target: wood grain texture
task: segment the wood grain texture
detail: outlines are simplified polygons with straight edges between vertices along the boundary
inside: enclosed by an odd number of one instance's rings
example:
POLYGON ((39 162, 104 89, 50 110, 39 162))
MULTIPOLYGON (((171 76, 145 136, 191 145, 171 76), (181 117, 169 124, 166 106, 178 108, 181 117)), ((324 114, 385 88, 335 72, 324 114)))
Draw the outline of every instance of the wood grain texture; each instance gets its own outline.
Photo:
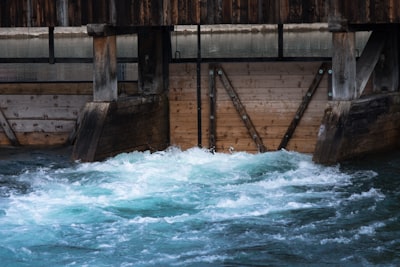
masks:
MULTIPOLYGON (((265 145, 271 150, 277 149, 283 136, 311 83, 322 62, 292 62, 290 63, 238 63, 222 64, 225 70, 242 101, 265 145)), ((197 145, 197 131, 196 82, 195 78, 196 70, 195 64, 172 64, 170 71, 170 89, 169 93, 170 105, 170 125, 171 143, 179 146, 184 149, 197 145)), ((216 150, 227 152, 231 149, 256 153, 257 147, 248 135, 247 130, 234 107, 221 82, 217 78, 216 83, 216 131, 216 150)), ((325 74, 321 83, 287 147, 288 150, 296 150, 301 152, 312 153, 315 147, 318 132, 323 113, 327 103, 327 94, 328 78, 325 74)), ((203 144, 208 144, 209 132, 210 98, 208 94, 209 78, 209 66, 205 64, 202 68, 201 80, 202 84, 202 122, 203 144)))
POLYGON ((0 4, 0 27, 14 27, 39 26, 43 27, 60 26, 66 23, 70 26, 77 26, 89 24, 104 23, 120 26, 137 26, 141 25, 154 26, 184 24, 184 25, 203 24, 267 24, 290 23, 305 23, 328 22, 328 18, 335 20, 345 20, 352 24, 383 23, 396 23, 400 22, 399 0, 356 0, 352 1, 330 0, 237 0, 122 0, 70 0, 60 5, 60 0, 2 0, 0 4))

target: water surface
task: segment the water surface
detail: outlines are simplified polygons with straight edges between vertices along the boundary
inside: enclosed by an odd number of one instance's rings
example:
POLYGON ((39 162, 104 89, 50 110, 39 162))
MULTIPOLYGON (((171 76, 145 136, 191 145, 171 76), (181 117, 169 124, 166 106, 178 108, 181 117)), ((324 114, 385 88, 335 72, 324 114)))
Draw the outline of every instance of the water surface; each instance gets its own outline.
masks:
POLYGON ((103 162, 91 163, 70 162, 68 150, 38 150, 24 151, 13 149, 0 151, 0 259, 3 266, 305 266, 331 265, 336 266, 398 266, 400 262, 400 153, 329 167, 313 164, 309 155, 283 151, 253 155, 245 153, 215 154, 196 148, 187 151, 171 148, 166 151, 152 154, 148 152, 135 152, 122 154, 103 162))

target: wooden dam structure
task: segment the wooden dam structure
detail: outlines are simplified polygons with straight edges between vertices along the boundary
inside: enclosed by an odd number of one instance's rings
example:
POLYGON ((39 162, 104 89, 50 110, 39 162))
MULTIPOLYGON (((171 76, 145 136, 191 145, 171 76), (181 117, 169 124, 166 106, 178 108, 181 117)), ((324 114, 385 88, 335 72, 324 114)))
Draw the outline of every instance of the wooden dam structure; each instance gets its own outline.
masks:
POLYGON ((400 147, 400 94, 399 90, 400 68, 400 0, 157 0, 0 0, 0 28, 41 27, 48 29, 48 57, 34 58, 0 58, 0 65, 33 63, 57 74, 57 65, 84 62, 92 64, 93 73, 88 81, 77 83, 63 82, 63 78, 48 83, 28 82, 21 83, 13 79, 13 71, 8 71, 0 74, 0 146, 47 146, 69 144, 74 146, 72 155, 75 160, 90 161, 101 160, 119 153, 136 150, 162 150, 174 144, 184 149, 199 146, 222 152, 237 151, 261 152, 285 149, 313 154, 314 162, 329 164, 366 154, 400 147), (273 25, 277 35, 277 52, 275 56, 247 58, 202 58, 201 32, 206 25, 273 25), (332 51, 330 57, 291 57, 284 54, 284 32, 290 24, 312 25, 316 23, 325 24, 331 37, 332 51), (59 27, 78 27, 87 26, 87 35, 92 38, 93 59, 56 58, 53 31, 59 27), (197 55, 189 59, 173 58, 171 34, 177 25, 195 25, 197 37, 197 55), (119 36, 137 35, 137 58, 120 59, 117 55, 117 43, 119 36), (134 67, 128 69, 133 77, 129 82, 118 79, 118 67, 121 62, 132 63, 134 67), (356 34, 360 32, 370 32, 369 37, 361 54, 356 48, 356 34))

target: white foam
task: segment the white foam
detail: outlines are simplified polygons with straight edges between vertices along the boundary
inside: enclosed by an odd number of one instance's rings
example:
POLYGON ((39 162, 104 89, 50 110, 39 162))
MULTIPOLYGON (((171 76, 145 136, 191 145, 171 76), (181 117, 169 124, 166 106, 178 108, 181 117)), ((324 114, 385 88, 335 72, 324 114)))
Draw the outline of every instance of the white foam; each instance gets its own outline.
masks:
POLYGON ((349 198, 349 200, 358 200, 368 198, 372 198, 377 200, 381 200, 385 198, 385 195, 378 190, 374 188, 371 188, 369 191, 365 192, 358 193, 352 194, 349 198))

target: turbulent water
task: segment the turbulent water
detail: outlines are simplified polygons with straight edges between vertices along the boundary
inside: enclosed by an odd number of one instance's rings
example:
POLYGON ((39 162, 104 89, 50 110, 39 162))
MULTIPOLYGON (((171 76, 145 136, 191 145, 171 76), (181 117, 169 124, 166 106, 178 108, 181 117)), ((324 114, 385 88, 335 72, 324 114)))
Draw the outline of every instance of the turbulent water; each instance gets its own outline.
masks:
POLYGON ((27 151, 11 150, 0 153, 0 266, 270 266, 400 266, 400 153, 329 167, 313 164, 309 155, 283 151, 253 155, 244 153, 224 154, 213 154, 197 148, 186 151, 172 148, 159 153, 137 152, 122 154, 100 163, 86 163, 70 162, 68 152, 52 151, 27 151))

